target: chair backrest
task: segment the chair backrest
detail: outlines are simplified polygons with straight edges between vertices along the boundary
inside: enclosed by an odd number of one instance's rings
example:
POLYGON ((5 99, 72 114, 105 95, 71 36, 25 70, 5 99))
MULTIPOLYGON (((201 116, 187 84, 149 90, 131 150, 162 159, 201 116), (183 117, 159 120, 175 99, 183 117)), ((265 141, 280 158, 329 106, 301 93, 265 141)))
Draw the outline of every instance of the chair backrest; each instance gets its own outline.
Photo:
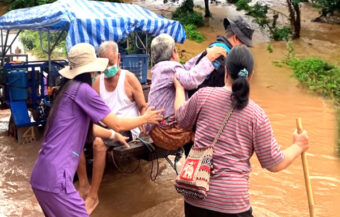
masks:
POLYGON ((27 107, 25 101, 11 101, 10 104, 11 113, 15 124, 18 127, 31 126, 32 124, 29 116, 27 107))

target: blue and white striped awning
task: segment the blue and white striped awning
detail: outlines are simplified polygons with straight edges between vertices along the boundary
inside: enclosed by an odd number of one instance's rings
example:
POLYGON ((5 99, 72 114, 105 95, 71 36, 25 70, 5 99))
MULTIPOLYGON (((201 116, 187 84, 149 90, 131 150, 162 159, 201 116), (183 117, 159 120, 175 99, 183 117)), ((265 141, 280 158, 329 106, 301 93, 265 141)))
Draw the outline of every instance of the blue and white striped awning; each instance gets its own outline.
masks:
POLYGON ((182 43, 185 41, 186 35, 184 28, 178 21, 170 20, 139 6, 131 4, 103 2, 98 1, 78 0, 60 0, 53 3, 30 8, 13 10, 0 17, 0 29, 25 29, 45 31, 49 30, 53 31, 58 30, 67 29, 68 31, 66 42, 67 50, 77 43, 86 42, 92 44, 96 49, 104 41, 112 40, 117 42, 127 37, 131 32, 140 31, 148 33, 154 36, 158 35, 162 33, 166 33, 172 36, 176 42, 182 43))

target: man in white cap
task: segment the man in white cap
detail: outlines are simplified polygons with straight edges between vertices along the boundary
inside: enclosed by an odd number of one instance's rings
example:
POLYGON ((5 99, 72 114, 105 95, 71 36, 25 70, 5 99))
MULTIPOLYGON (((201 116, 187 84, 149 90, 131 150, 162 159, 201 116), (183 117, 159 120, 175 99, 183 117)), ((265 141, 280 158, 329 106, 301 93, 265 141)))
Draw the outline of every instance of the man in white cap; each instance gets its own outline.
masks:
MULTIPOLYGON (((210 44, 209 47, 217 46, 222 47, 229 53, 233 46, 245 45, 252 48, 252 38, 254 30, 251 27, 242 17, 239 16, 234 20, 227 18, 224 19, 224 24, 225 32, 224 36, 217 36, 216 41, 210 44)), ((224 77, 225 73, 224 68, 224 63, 225 57, 221 55, 218 59, 213 62, 214 70, 198 88, 189 92, 189 96, 193 95, 197 90, 203 87, 209 86, 214 87, 220 87, 224 86, 224 77)), ((197 61, 196 64, 207 54, 204 51, 197 61)))

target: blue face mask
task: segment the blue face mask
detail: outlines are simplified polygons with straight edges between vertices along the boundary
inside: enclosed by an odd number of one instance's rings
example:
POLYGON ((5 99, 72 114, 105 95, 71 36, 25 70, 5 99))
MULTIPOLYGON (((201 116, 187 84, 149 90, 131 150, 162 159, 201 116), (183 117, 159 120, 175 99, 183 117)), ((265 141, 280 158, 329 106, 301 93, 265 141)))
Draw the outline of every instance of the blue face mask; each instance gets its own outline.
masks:
POLYGON ((118 73, 118 69, 117 65, 113 65, 115 66, 108 67, 108 68, 104 70, 104 75, 105 73, 106 77, 110 78, 114 76, 118 73))
POLYGON ((96 77, 93 77, 92 79, 92 83, 94 83, 96 79, 96 77))

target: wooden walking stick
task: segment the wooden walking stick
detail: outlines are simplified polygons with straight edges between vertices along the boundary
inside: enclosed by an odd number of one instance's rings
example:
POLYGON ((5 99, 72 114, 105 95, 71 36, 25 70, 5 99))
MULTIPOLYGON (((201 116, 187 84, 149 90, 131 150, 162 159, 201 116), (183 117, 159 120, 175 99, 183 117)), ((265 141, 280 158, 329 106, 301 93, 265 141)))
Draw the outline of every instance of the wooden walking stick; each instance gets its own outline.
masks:
MULTIPOLYGON (((310 217, 315 217, 314 208, 314 202, 312 190, 309 176, 309 172, 307 159, 304 151, 301 155, 302 162, 304 174, 305 184, 308 198, 309 210, 310 217)), ((301 118, 298 118, 296 119, 297 131, 299 134, 303 132, 301 118)))

